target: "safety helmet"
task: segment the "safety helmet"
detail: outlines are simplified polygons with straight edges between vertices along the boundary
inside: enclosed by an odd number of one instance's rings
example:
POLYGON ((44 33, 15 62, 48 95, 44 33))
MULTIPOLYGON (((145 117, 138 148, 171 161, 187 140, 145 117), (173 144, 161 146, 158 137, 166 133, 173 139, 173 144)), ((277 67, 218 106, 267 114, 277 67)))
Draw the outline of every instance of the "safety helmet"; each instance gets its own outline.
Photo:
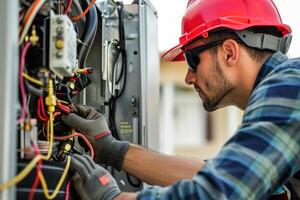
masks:
POLYGON ((171 61, 179 61, 184 60, 182 48, 196 39, 203 37, 204 38, 209 38, 209 33, 224 28, 232 30, 244 37, 244 42, 249 46, 262 49, 281 50, 285 53, 287 50, 291 41, 291 29, 288 25, 283 24, 279 13, 275 5, 272 0, 189 0, 185 14, 182 19, 182 34, 179 39, 179 44, 169 50, 162 56, 164 60, 171 61), (283 34, 280 38, 274 37, 270 35, 262 34, 256 39, 254 34, 247 35, 247 39, 245 36, 245 30, 254 27, 274 27, 283 34), (258 41, 264 39, 264 41, 258 41))

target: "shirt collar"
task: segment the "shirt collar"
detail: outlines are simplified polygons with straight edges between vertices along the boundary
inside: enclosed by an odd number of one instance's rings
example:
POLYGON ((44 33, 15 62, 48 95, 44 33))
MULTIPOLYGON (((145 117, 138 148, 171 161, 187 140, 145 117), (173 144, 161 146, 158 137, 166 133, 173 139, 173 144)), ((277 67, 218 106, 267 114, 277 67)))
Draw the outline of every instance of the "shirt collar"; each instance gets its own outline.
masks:
POLYGON ((268 58, 262 66, 259 72, 254 85, 253 90, 254 90, 259 83, 272 71, 278 66, 285 61, 288 60, 288 57, 279 51, 275 52, 277 53, 272 54, 272 56, 268 58))

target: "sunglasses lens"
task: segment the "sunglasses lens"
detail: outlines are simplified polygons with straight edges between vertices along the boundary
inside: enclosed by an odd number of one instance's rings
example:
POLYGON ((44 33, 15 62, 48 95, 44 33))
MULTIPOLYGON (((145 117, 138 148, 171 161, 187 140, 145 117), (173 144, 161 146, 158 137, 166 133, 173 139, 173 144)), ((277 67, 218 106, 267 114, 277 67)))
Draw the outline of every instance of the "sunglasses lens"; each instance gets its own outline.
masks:
POLYGON ((223 40, 221 40, 209 43, 203 45, 192 49, 185 52, 184 55, 187 62, 189 66, 189 69, 194 72, 197 70, 197 66, 199 65, 200 61, 199 54, 204 51, 212 47, 222 44, 224 42, 224 38, 223 40))
POLYGON ((189 66, 190 70, 195 71, 196 71, 197 67, 197 65, 198 65, 200 61, 198 56, 195 55, 191 52, 186 52, 185 55, 186 60, 189 66))

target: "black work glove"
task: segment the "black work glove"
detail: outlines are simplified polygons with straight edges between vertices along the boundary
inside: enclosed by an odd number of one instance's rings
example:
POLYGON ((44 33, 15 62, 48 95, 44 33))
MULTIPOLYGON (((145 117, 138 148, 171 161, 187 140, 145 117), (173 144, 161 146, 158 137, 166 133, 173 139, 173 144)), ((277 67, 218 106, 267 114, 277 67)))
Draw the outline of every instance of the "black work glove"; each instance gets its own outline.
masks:
POLYGON ((95 151, 95 161, 100 164, 107 164, 112 166, 118 170, 121 170, 123 161, 128 148, 129 142, 125 141, 118 141, 112 136, 107 124, 104 116, 93 108, 89 106, 75 105, 78 114, 72 113, 62 116, 63 122, 69 126, 78 130, 87 136, 93 147, 95 151))
POLYGON ((109 172, 105 169, 95 163, 90 157, 86 155, 82 156, 78 154, 74 154, 71 159, 71 168, 75 173, 73 177, 73 184, 81 199, 86 200, 111 200, 119 194, 122 193, 121 192, 116 182, 109 172))

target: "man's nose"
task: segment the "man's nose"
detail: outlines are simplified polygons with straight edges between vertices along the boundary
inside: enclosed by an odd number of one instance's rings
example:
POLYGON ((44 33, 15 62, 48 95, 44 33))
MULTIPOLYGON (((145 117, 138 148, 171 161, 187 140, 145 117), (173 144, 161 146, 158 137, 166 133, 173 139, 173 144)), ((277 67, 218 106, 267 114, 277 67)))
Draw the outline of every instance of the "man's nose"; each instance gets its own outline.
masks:
POLYGON ((189 69, 188 70, 188 71, 186 75, 185 80, 186 84, 190 85, 195 83, 196 81, 196 77, 194 72, 189 69))

